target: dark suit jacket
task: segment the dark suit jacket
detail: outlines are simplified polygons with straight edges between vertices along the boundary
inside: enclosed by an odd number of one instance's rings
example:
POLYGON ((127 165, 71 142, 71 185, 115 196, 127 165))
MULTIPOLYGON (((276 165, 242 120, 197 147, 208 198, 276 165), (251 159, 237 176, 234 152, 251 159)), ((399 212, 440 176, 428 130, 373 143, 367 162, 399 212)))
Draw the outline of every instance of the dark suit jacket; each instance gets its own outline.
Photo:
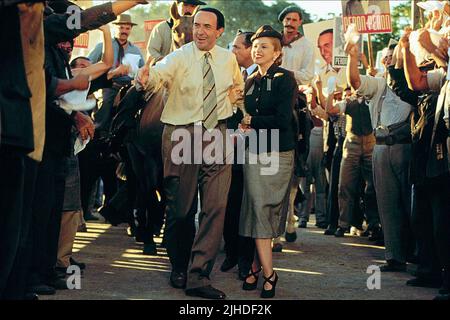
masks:
POLYGON ((0 9, 0 40, 3 45, 0 54, 0 68, 1 72, 0 81, 0 119, 1 145, 15 148, 26 153, 33 151, 34 147, 32 118, 30 102, 31 93, 28 86, 22 52, 20 25, 20 20, 18 10, 16 6, 11 6, 0 9))
POLYGON ((293 122, 293 115, 298 93, 297 84, 292 72, 274 65, 267 70, 267 74, 263 77, 258 73, 254 73, 247 79, 245 89, 245 107, 247 112, 252 116, 251 127, 256 130, 264 129, 268 129, 268 142, 266 151, 271 149, 272 144, 270 138, 272 129, 279 129, 279 152, 294 150, 296 141, 293 122))

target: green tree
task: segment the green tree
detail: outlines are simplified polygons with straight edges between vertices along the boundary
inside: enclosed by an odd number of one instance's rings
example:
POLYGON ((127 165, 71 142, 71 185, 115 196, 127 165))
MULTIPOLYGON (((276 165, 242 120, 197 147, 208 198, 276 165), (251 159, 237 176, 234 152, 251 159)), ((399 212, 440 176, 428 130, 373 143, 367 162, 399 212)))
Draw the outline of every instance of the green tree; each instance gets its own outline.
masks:
MULTIPOLYGON (((279 14, 284 8, 293 4, 283 0, 279 0, 269 6, 260 0, 212 0, 207 2, 209 6, 217 8, 224 14, 226 26, 224 34, 218 41, 219 45, 225 47, 233 40, 236 33, 239 29, 247 31, 255 31, 260 26, 264 24, 268 24, 281 31, 283 26, 278 22, 277 18, 279 14)), ((145 40, 144 21, 155 19, 166 19, 170 16, 169 11, 172 1, 158 1, 149 6, 140 6, 131 10, 131 14, 134 21, 139 24, 134 29, 130 41, 140 41, 145 40)), ((303 23, 307 23, 311 22, 310 14, 302 10, 303 14, 303 23)))
POLYGON ((407 2, 396 5, 391 12, 392 28, 393 32, 389 34, 379 34, 372 37, 372 43, 374 55, 388 45, 390 39, 394 39, 398 40, 400 38, 402 30, 411 23, 411 0, 407 2))

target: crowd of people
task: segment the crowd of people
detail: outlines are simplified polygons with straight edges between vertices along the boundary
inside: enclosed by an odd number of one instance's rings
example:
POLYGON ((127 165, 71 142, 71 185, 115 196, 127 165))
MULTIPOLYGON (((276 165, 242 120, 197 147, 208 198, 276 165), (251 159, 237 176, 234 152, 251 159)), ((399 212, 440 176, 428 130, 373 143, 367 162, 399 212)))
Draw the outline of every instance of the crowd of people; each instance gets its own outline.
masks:
POLYGON ((86 221, 98 220, 95 209, 111 224, 127 223, 129 235, 144 243, 143 254, 157 255, 154 237, 163 233, 163 244, 171 262, 170 286, 185 290, 187 295, 211 299, 224 299, 226 294, 211 285, 211 273, 223 239, 226 257, 219 270, 226 272, 237 266, 243 290, 256 290, 260 274, 264 280, 261 298, 274 298, 279 275, 274 271, 272 252, 280 252, 297 238, 297 228, 307 228, 311 213, 315 214, 316 227, 324 230, 324 235, 341 237, 351 232, 385 248, 386 263, 380 266, 380 272, 406 272, 408 263, 417 264, 416 276, 405 285, 439 289, 437 299, 449 298, 450 258, 449 90, 447 78, 450 16, 449 2, 432 12, 426 26, 418 30, 406 29, 398 43, 383 49, 383 73, 369 65, 356 44, 347 42, 348 65, 345 69, 332 67, 333 29, 323 31, 314 42, 301 34, 302 12, 298 6, 289 6, 278 15, 282 33, 269 25, 238 32, 228 50, 217 45, 229 18, 200 0, 175 0, 170 10, 171 18, 158 24, 151 33, 146 56, 129 39, 135 24, 125 11, 149 1, 115 1, 80 11, 80 28, 69 28, 68 1, 36 1, 0 0, 1 39, 8 44, 1 53, 0 102, 1 127, 0 154, 0 299, 33 299, 67 288, 66 273, 71 264, 83 269, 87 266, 71 257, 77 231, 86 231, 86 221), (100 29, 104 38, 88 56, 71 57, 75 38, 85 31, 100 29), (326 64, 315 71, 315 46, 326 64), (192 142, 180 153, 178 136, 192 142), (82 103, 72 104, 73 93, 87 97, 82 103), (224 149, 231 139, 233 164, 224 149), (114 23, 117 28, 114 38, 107 23, 114 23), (214 163, 204 156, 214 150, 214 163), (362 75, 358 65, 364 64, 367 75, 362 75), (410 37, 416 37, 418 44, 410 44, 410 37), (276 171, 268 160, 276 161, 276 171))

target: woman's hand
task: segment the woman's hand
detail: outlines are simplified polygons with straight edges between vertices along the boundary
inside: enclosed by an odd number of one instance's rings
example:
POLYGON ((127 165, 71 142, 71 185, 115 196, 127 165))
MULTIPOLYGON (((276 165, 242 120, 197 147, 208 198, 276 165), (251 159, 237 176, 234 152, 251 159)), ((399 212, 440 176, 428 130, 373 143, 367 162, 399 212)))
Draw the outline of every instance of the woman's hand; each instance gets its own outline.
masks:
POLYGON ((241 123, 242 126, 245 127, 250 128, 251 122, 252 117, 248 114, 246 114, 242 120, 241 123))
POLYGON ((231 104, 234 105, 243 105, 244 101, 243 90, 239 87, 234 87, 230 89, 229 90, 228 94, 231 104))

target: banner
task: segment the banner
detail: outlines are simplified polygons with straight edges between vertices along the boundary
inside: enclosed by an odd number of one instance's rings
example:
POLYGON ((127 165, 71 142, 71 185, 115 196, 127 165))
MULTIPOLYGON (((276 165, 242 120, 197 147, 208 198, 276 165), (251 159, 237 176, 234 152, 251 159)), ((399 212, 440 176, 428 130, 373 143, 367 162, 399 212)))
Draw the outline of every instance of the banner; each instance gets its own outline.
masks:
POLYGON ((84 33, 80 35, 74 40, 74 48, 84 49, 88 49, 89 45, 89 33, 84 33))
POLYGON ((342 4, 344 33, 350 24, 355 24, 357 27, 359 32, 369 34, 392 33, 392 26, 390 10, 390 5, 388 0, 341 0, 342 4))
MULTIPOLYGON (((334 31, 333 36, 334 34, 333 49, 333 57, 332 66, 336 68, 340 68, 348 66, 347 65, 348 56, 345 52, 345 34, 343 26, 342 17, 336 17, 334 24, 334 31)), ((360 49, 360 52, 363 52, 363 40, 361 35, 358 45, 360 49)), ((361 61, 359 64, 359 68, 363 67, 361 61)))

